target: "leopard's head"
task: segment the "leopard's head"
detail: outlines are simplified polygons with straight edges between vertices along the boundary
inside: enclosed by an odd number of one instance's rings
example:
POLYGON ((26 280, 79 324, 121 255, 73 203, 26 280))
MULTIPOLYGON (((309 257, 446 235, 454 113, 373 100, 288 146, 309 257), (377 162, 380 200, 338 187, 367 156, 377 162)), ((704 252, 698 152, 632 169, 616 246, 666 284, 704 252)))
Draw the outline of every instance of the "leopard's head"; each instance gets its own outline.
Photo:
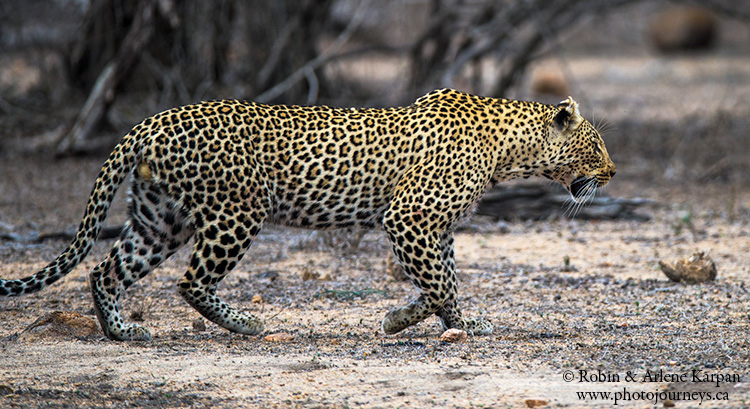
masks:
POLYGON ((608 153, 600 134, 590 123, 581 116, 576 102, 570 97, 553 108, 547 128, 547 138, 549 153, 548 160, 549 168, 543 171, 542 175, 560 183, 569 191, 576 203, 584 202, 593 197, 597 188, 604 187, 616 173, 616 168, 608 153))

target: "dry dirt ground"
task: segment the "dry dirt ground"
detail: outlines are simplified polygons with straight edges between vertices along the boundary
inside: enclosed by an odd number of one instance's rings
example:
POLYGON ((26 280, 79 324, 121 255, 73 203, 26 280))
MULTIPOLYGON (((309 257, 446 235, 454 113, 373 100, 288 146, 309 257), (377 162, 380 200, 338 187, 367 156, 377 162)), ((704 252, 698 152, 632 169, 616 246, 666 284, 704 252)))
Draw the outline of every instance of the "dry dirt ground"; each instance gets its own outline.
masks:
MULTIPOLYGON (((219 292, 230 303, 265 317, 267 331, 260 336, 237 336, 201 319, 177 294, 176 285, 186 265, 187 250, 182 251, 130 290, 123 303, 127 318, 150 328, 155 336, 150 342, 111 342, 98 334, 85 338, 23 330, 52 311, 74 312, 95 320, 86 283, 87 271, 103 258, 112 241, 101 241, 78 269, 54 286, 34 295, 0 300, 0 407, 525 407, 546 402, 546 407, 661 407, 667 397, 678 407, 750 407, 750 304, 748 258, 750 251, 750 190, 736 186, 645 187, 625 175, 612 183, 608 193, 617 196, 645 196, 659 203, 642 211, 653 216, 650 222, 592 222, 571 220, 499 223, 476 219, 457 233, 456 253, 460 278, 460 301, 466 315, 481 315, 496 324, 494 335, 470 337, 463 343, 440 343, 441 329, 434 318, 394 336, 384 336, 378 329, 385 312, 406 302, 416 294, 411 285, 386 275, 387 242, 382 231, 368 233, 355 251, 320 233, 267 228, 219 292), (717 281, 692 285, 672 283, 657 269, 658 260, 673 260, 706 249, 719 268, 717 281), (270 342, 265 336, 283 331, 292 339, 270 342), (581 393, 604 392, 596 396, 581 393)), ((40 160, 6 157, 0 163, 0 233, 21 235, 75 228, 100 163, 99 159, 40 160)), ((68 244, 66 240, 49 240, 36 244, 0 241, 0 278, 21 278, 44 266, 68 244)), ((122 223, 125 212, 122 199, 111 212, 108 224, 122 223)))

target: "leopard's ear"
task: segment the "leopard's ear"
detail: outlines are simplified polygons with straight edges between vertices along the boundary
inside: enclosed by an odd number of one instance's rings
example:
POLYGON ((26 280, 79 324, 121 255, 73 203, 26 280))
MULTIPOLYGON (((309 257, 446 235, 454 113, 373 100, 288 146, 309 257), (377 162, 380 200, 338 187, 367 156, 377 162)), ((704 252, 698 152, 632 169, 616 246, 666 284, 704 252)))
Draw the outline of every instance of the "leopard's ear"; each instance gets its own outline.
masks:
POLYGON ((560 132, 569 131, 571 132, 576 130, 583 120, 580 114, 577 103, 570 96, 567 99, 558 103, 557 107, 560 108, 559 112, 555 115, 554 120, 555 125, 560 132))

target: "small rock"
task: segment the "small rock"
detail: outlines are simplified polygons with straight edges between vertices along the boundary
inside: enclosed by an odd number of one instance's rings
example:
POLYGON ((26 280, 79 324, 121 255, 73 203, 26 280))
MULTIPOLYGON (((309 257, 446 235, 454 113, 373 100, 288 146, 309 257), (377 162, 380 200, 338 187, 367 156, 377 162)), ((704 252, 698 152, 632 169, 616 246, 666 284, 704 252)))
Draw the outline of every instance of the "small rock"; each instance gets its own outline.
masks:
POLYGON ((203 318, 198 318, 194 320, 193 320, 192 324, 193 330, 197 332, 201 332, 206 331, 207 328, 205 322, 203 318))
POLYGON ((258 294, 255 295, 254 294, 251 300, 251 303, 256 304, 262 304, 263 302, 262 296, 258 294))
POLYGON ((669 279, 676 282, 684 282, 690 284, 705 282, 715 280, 717 273, 716 267, 714 261, 710 258, 706 252, 696 252, 691 256, 686 258, 680 259, 673 263, 666 262, 662 260, 659 261, 660 268, 669 279))
POLYGON ((549 402, 547 400, 539 399, 527 399, 526 398, 525 403, 528 408, 532 408, 544 406, 548 405, 549 402))
POLYGON ((468 335, 466 331, 458 329, 452 328, 445 331, 440 337, 440 341, 443 342, 450 343, 461 342, 467 339, 468 335))
POLYGON ((293 340, 294 336, 288 333, 284 332, 280 332, 278 333, 270 334, 265 337, 263 341, 272 342, 289 342, 293 340))
POLYGON ((663 406, 666 407, 675 407, 675 403, 671 400, 666 400, 663 402, 663 406))

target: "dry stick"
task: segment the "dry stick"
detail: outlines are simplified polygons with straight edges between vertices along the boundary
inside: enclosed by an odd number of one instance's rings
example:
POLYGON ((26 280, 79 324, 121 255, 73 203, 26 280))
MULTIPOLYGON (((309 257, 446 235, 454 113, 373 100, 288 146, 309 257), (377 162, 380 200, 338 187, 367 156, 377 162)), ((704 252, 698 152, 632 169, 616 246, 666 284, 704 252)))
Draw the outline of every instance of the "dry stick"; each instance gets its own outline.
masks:
POLYGON ((307 80, 309 89, 306 104, 311 105, 317 101, 319 92, 319 81, 312 68, 308 68, 305 72, 305 77, 307 80))
MULTIPOLYGON (((72 240, 75 236, 78 230, 68 230, 64 231, 55 231, 53 232, 23 235, 12 233, 0 233, 0 240, 6 240, 21 243, 36 244, 48 240, 72 240)), ((121 232, 124 228, 124 225, 119 225, 115 226, 107 226, 102 229, 97 239, 104 240, 116 238, 120 236, 121 232)))
POLYGON ((70 132, 63 134, 57 148, 57 155, 65 155, 84 148, 85 142, 95 130, 115 99, 117 86, 127 77, 139 59, 141 52, 151 39, 154 29, 154 14, 155 2, 147 0, 142 0, 139 4, 133 24, 124 39, 116 58, 107 65, 100 74, 87 100, 79 114, 70 132))
POLYGON ((449 85, 453 83, 453 79, 468 62, 476 60, 489 52, 497 50, 508 46, 504 43, 517 29, 517 27, 526 21, 534 11, 541 8, 532 3, 522 2, 517 2, 510 5, 510 8, 505 7, 494 16, 491 21, 471 30, 477 34, 472 36, 473 44, 467 47, 458 54, 450 65, 446 67, 442 76, 442 80, 445 84, 449 85))
POLYGON ((750 3, 746 2, 741 2, 734 0, 725 1, 717 0, 703 0, 699 2, 687 0, 688 1, 681 1, 690 5, 698 4, 707 7, 717 13, 722 14, 728 17, 742 20, 746 22, 750 20, 750 3))
POLYGON ((273 73, 281 60, 282 53, 286 48, 291 38, 291 34, 300 27, 301 18, 300 14, 296 14, 292 18, 282 29, 272 47, 266 62, 260 70, 258 76, 257 82, 259 89, 264 89, 269 81, 273 73))
POLYGON ((545 38, 545 31, 557 32, 559 27, 563 27, 571 24, 583 15, 583 13, 578 13, 573 10, 565 10, 576 5, 574 0, 565 4, 559 3, 555 3, 558 7, 551 7, 544 10, 545 14, 541 16, 537 14, 530 15, 531 24, 537 27, 534 31, 513 57, 507 74, 503 76, 493 90, 493 95, 503 95, 512 85, 525 69, 531 60, 533 55, 542 45, 545 38))
POLYGON ((334 42, 324 53, 309 61, 284 80, 273 87, 254 98, 258 102, 267 102, 281 95, 302 79, 308 77, 308 72, 316 69, 330 60, 336 53, 349 39, 361 22, 366 14, 366 10, 369 3, 366 1, 361 3, 351 20, 342 33, 338 36, 334 42))
MULTIPOLYGON (((511 220, 539 220, 561 216, 564 212, 563 208, 570 200, 569 194, 556 189, 550 184, 525 183, 511 186, 497 186, 485 194, 477 209, 476 214, 488 216, 498 219, 511 220)), ((598 196, 589 200, 585 206, 579 209, 576 218, 581 219, 608 220, 648 220, 651 216, 635 212, 639 207, 655 204, 652 200, 641 198, 620 198, 604 196, 598 196)))

